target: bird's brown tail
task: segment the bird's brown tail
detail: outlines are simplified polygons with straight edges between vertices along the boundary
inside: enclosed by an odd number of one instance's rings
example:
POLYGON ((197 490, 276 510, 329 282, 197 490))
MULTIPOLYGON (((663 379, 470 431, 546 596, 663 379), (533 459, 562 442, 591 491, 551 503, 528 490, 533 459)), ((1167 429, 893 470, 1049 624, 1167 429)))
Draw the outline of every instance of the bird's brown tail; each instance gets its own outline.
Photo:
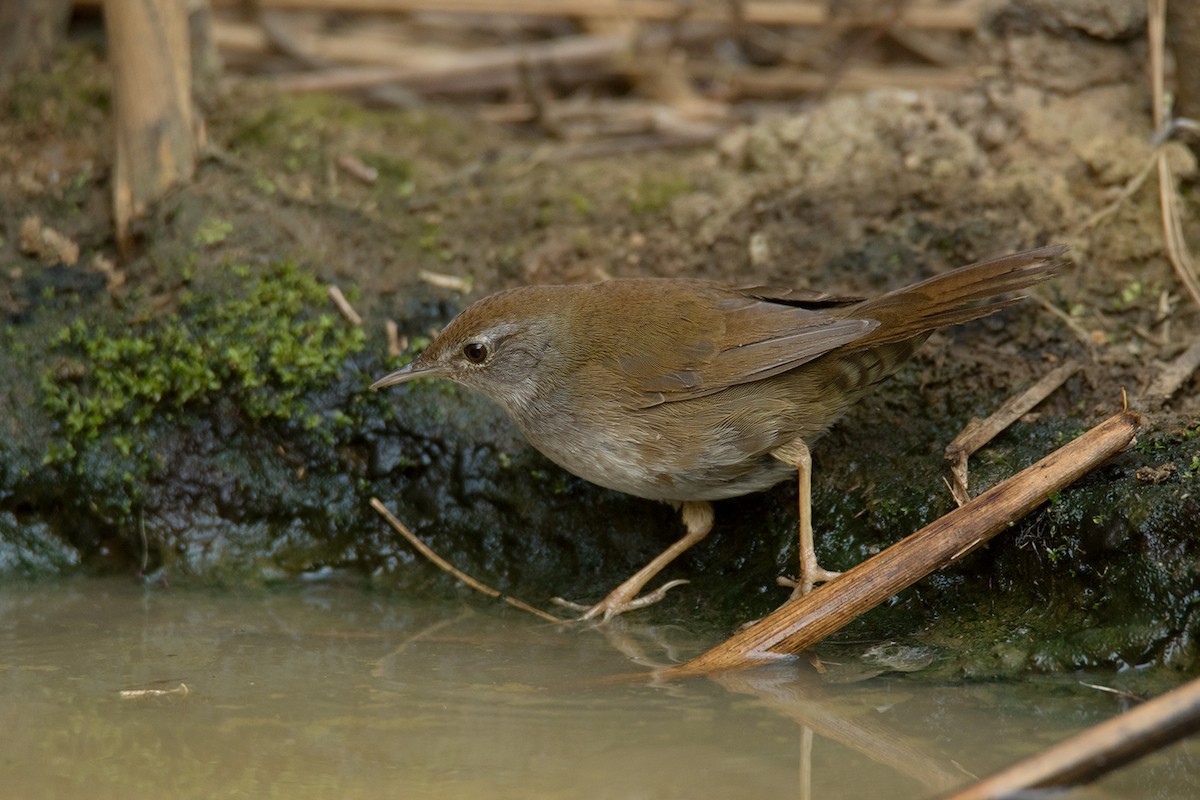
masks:
POLYGON ((928 333, 937 328, 961 323, 988 315, 1015 302, 1021 298, 995 299, 1002 295, 1034 285, 1052 276, 1064 263, 1065 245, 1052 245, 974 263, 845 308, 843 312, 847 317, 876 319, 881 323, 875 330, 852 344, 854 350, 903 341, 928 333))

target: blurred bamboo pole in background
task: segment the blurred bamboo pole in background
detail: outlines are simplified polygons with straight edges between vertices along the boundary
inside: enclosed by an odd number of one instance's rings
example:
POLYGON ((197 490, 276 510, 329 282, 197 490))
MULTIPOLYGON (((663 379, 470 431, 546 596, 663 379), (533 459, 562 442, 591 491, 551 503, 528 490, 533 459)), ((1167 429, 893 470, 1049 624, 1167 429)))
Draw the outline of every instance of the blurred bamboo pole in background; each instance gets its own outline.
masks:
POLYGON ((113 211, 117 244, 123 255, 129 252, 132 242, 131 223, 177 182, 190 179, 195 169, 196 144, 192 116, 191 67, 186 0, 105 0, 104 13, 112 81, 115 150, 113 174, 113 211))

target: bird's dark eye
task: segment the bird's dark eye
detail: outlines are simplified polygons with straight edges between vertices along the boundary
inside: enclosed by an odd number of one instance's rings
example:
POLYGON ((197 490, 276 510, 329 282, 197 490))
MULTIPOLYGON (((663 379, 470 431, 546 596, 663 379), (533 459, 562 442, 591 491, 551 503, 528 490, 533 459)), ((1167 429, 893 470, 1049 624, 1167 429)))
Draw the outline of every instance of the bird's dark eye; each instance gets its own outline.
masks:
POLYGON ((465 358, 472 363, 477 364, 483 363, 489 355, 489 348, 484 344, 476 342, 465 344, 462 351, 465 358))

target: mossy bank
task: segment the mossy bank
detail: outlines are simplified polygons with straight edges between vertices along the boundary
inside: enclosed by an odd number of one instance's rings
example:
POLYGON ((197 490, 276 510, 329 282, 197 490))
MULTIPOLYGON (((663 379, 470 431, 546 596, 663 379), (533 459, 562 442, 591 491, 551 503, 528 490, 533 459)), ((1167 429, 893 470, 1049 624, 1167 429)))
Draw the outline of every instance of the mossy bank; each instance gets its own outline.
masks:
MULTIPOLYGON (((711 149, 575 161, 545 158, 542 143, 441 111, 378 112, 329 97, 284 97, 241 85, 207 113, 212 147, 192 183, 173 192, 142 221, 133 257, 117 263, 110 236, 106 89, 95 54, 82 50, 8 96, 0 139, 0 575, 32 577, 107 572, 169 583, 242 586, 341 576, 392 591, 465 592, 398 539, 367 504, 376 496, 457 566, 525 599, 596 599, 681 533, 673 509, 598 489, 562 472, 528 447, 494 406, 450 384, 421 382, 381 394, 367 389, 475 296, 516 283, 592 280, 609 275, 697 275, 742 284, 808 285, 842 293, 880 291, 988 255, 1066 239, 1078 263, 1032 301, 935 337, 913 362, 816 445, 815 520, 822 563, 845 569, 950 509, 941 449, 972 415, 983 415, 1052 366, 1076 358, 1085 368, 1037 412, 972 459, 975 492, 1032 462, 1117 409, 1122 385, 1136 395, 1198 319, 1178 302, 1164 331, 1160 298, 1175 285, 1156 239, 1157 192, 1135 192, 1101 228, 1080 228, 1141 166, 1150 139, 1132 84, 1100 81, 1063 96, 1029 76, 967 92, 846 97, 739 130, 711 149), (25 251, 19 229, 30 214, 80 246, 74 266, 25 251), (338 173, 336 160, 348 152, 379 171, 370 186, 338 173), (326 295, 337 284, 366 320, 360 329, 340 317, 326 295), (389 358, 383 322, 395 318, 407 349, 389 358)), ((1071 487, 965 562, 920 583, 847 629, 838 646, 865 649, 893 641, 923 653, 924 675, 1011 675, 1027 671, 1154 664, 1195 670, 1200 583, 1197 404, 1194 381, 1150 421, 1138 446, 1071 487)), ((723 632, 785 599, 774 578, 794 571, 795 487, 718 503, 715 532, 663 575, 692 579, 642 616, 723 632)), ((1090 46, 1133 71, 1138 54, 1119 40, 1090 46)), ((1190 153, 1173 151, 1179 175, 1195 175, 1190 153)), ((1049 45, 1069 53, 1070 37, 1042 32, 1049 45)))

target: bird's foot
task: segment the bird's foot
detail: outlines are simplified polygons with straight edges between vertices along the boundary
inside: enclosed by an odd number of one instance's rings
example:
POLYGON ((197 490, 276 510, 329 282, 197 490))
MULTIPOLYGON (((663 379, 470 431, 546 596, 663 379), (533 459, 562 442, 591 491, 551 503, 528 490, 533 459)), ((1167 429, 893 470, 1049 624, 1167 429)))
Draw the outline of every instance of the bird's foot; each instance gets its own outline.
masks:
POLYGON ((657 589, 637 598, 636 593, 640 587, 623 584, 619 586, 601 601, 595 605, 579 604, 557 597, 550 599, 554 604, 573 610, 582 612, 579 621, 598 619, 605 622, 621 614, 652 605, 662 600, 670 589, 689 582, 685 579, 677 579, 668 582, 657 589))
POLYGON ((802 571, 800 577, 796 579, 781 576, 776 579, 777 585, 793 588, 789 601, 806 595, 811 592, 816 584, 831 581, 841 576, 844 573, 827 570, 814 563, 802 571))

